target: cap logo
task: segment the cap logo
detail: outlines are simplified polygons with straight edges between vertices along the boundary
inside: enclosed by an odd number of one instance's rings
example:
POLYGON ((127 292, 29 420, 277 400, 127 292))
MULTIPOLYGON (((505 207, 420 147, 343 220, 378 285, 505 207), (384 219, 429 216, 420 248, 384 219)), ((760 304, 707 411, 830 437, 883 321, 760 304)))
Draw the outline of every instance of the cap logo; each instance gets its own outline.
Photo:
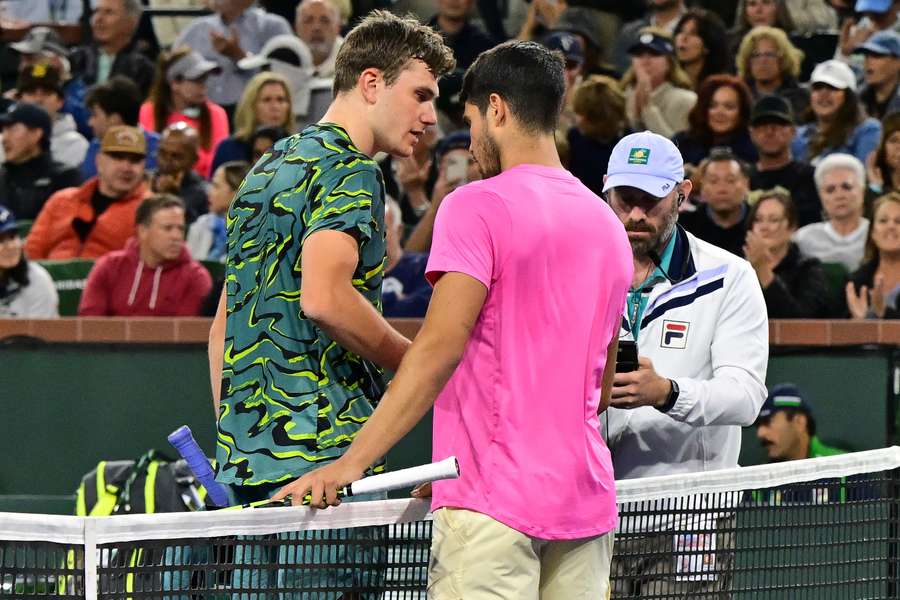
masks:
POLYGON ((139 143, 137 136, 137 134, 130 130, 125 129, 116 132, 116 143, 124 145, 130 145, 139 143))
POLYGON ((33 66, 32 71, 32 76, 37 77, 45 77, 47 74, 47 65, 43 63, 38 63, 33 66))
POLYGON ((627 162, 629 164, 646 165, 649 159, 650 149, 636 147, 630 149, 627 162))
POLYGON ((802 402, 801 398, 796 396, 775 396, 772 400, 773 405, 776 407, 797 407, 801 406, 802 402))
POLYGON ((653 40, 654 39, 652 34, 650 33, 645 33, 641 35, 639 39, 640 43, 645 44, 650 44, 653 40))

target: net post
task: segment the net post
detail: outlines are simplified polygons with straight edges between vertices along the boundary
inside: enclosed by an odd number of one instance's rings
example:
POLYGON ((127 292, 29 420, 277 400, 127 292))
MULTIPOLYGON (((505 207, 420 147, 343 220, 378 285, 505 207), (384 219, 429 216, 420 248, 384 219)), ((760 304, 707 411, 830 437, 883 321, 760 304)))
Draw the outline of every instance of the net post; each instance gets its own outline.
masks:
POLYGON ((98 575, 96 522, 94 518, 88 517, 84 519, 84 591, 86 600, 97 600, 98 596, 98 575))

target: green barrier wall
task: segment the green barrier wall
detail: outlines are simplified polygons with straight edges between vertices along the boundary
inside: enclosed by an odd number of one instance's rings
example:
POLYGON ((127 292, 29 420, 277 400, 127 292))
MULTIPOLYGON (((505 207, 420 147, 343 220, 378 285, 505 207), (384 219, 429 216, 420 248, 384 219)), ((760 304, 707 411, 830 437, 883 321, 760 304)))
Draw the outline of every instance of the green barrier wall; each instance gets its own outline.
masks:
MULTIPOLYGON (((166 435, 184 423, 190 426, 205 452, 213 454, 214 429, 208 382, 205 348, 199 345, 176 345, 172 346, 0 343, 0 360, 3 366, 2 408, 3 433, 0 437, 0 511, 71 513, 72 505, 66 497, 73 493, 83 475, 103 459, 136 458, 151 447, 169 451, 166 435)), ((888 378, 892 370, 892 353, 884 349, 863 349, 776 356, 770 361, 769 382, 794 381, 808 390, 816 405, 823 439, 857 450, 884 447, 891 440, 894 401, 888 378)), ((419 425, 388 458, 393 469, 418 464, 430 460, 430 420, 419 425)), ((751 429, 746 432, 742 464, 765 462, 751 429)))

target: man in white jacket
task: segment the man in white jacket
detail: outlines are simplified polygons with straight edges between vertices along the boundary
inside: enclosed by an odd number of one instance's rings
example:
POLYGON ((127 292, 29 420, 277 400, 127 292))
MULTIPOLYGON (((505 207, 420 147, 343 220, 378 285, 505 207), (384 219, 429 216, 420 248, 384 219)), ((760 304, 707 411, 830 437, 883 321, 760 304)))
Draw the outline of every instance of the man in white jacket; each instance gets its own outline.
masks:
MULTIPOLYGON (((616 374, 610 408, 602 420, 618 480, 678 473, 687 473, 737 467, 742 426, 752 425, 766 397, 765 378, 768 355, 768 325, 765 301, 749 262, 686 233, 677 223, 679 206, 691 193, 691 181, 684 179, 682 155, 671 141, 649 131, 625 136, 612 151, 604 187, 606 198, 626 228, 634 255, 634 276, 619 337, 637 342, 639 365, 636 371, 616 374)), ((672 534, 654 533, 641 540, 643 552, 658 551, 668 555, 636 565, 621 557, 612 571, 622 577, 613 589, 640 597, 650 592, 690 595, 729 588, 728 574, 688 582, 676 575, 672 534)), ((730 540, 721 539, 718 548, 726 546, 730 540)))

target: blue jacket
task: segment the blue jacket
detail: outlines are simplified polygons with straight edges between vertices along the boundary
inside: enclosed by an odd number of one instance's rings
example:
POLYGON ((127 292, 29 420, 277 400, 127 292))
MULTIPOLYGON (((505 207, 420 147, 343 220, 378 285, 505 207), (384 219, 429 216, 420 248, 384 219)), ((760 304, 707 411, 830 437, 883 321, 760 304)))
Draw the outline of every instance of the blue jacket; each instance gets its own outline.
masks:
POLYGON ((799 127, 791 146, 791 152, 794 160, 814 164, 823 157, 835 153, 845 153, 853 155, 864 163, 869 154, 876 150, 881 136, 881 123, 873 118, 867 118, 854 129, 844 144, 836 147, 826 149, 817 156, 809 156, 808 149, 810 142, 817 132, 816 123, 810 123, 799 127))

